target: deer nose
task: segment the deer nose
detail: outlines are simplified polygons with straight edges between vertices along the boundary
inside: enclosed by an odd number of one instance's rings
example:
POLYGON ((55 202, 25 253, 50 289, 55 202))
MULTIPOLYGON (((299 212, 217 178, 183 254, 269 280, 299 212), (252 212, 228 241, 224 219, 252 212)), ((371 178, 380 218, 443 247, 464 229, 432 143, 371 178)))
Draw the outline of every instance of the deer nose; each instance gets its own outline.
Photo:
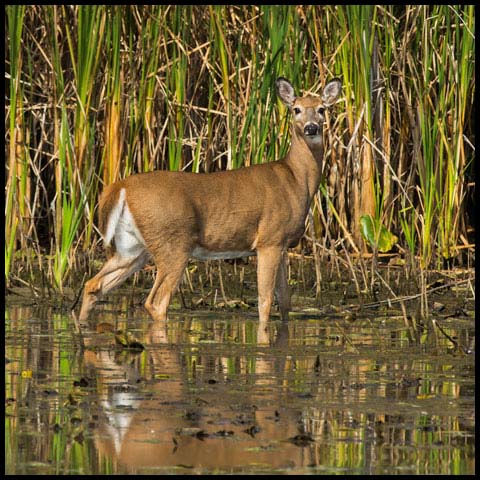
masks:
POLYGON ((304 130, 305 135, 310 136, 315 136, 320 134, 320 128, 318 124, 314 123, 309 123, 305 125, 304 130))

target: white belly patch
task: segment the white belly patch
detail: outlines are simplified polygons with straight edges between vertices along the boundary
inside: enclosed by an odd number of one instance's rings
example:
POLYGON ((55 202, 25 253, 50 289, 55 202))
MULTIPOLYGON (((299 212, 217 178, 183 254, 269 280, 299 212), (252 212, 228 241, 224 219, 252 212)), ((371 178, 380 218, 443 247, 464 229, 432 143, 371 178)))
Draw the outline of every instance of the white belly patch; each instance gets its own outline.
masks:
POLYGON ((202 247, 195 247, 191 255, 194 258, 201 260, 212 260, 231 259, 245 257, 255 255, 255 251, 224 251, 222 252, 209 250, 202 247))

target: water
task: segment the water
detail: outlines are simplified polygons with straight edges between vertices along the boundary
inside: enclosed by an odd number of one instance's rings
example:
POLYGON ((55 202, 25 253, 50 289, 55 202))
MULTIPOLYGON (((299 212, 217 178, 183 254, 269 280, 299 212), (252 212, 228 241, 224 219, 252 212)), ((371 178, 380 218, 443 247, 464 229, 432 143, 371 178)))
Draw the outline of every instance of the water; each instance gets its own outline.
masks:
POLYGON ((474 428, 474 354, 464 352, 474 345, 474 313, 436 316, 443 329, 460 347, 454 350, 451 340, 425 327, 413 342, 401 314, 393 310, 359 313, 353 322, 350 317, 306 309, 286 324, 274 316, 266 333, 258 330, 256 311, 174 310, 166 324, 153 324, 142 308, 128 308, 130 296, 114 295, 94 319, 100 326, 98 333, 85 333, 85 349, 80 347, 67 312, 49 307, 38 308, 20 303, 6 305, 6 400, 5 473, 10 474, 192 474, 241 473, 298 474, 471 474, 475 473, 474 428), (146 349, 134 353, 115 345, 115 330, 128 330, 146 349))

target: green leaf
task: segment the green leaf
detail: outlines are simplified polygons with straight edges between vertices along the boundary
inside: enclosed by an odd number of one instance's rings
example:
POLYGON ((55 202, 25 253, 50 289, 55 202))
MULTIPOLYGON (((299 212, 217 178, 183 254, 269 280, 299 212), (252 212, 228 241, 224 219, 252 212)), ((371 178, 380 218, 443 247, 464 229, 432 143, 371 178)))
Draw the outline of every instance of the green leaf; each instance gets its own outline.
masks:
POLYGON ((361 232, 364 238, 371 246, 373 248, 383 253, 390 251, 398 240, 396 236, 387 230, 385 226, 377 221, 370 215, 364 215, 360 217, 361 232))

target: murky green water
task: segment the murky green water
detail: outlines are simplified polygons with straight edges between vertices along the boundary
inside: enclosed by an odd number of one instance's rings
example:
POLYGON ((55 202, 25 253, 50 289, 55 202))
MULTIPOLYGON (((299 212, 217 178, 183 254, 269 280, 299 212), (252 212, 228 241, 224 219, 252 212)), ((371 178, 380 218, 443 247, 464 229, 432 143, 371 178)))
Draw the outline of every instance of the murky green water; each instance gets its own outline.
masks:
POLYGON ((463 351, 473 346, 474 320, 472 314, 438 318, 445 332, 463 347, 455 350, 447 338, 424 329, 413 342, 399 312, 359 314, 353 323, 339 316, 305 312, 285 324, 274 318, 267 333, 259 332, 256 312, 174 311, 166 324, 153 324, 141 308, 130 309, 129 318, 115 313, 116 306, 129 303, 128 297, 116 296, 96 318, 98 323, 111 323, 114 329, 128 329, 146 348, 141 352, 130 352, 115 346, 114 334, 103 324, 99 332, 86 334, 84 351, 73 337, 71 321, 66 312, 15 305, 6 306, 6 396, 5 471, 9 474, 181 474, 206 473, 357 474, 474 474, 474 355, 463 351))

